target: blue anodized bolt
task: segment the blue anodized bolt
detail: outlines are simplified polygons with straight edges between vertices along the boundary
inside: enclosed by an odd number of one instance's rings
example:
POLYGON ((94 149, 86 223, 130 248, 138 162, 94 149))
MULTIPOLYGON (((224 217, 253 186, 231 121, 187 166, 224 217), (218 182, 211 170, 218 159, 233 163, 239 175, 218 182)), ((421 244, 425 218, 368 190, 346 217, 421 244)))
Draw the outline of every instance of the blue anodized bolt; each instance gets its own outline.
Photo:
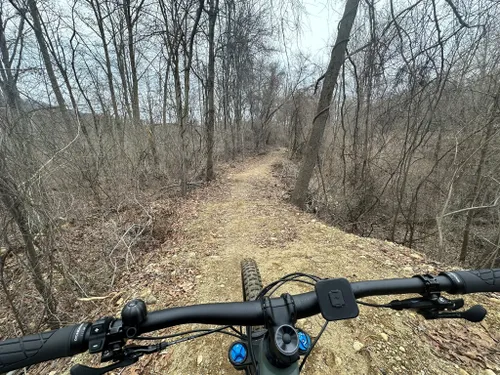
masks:
POLYGON ((244 362, 247 356, 247 350, 245 346, 241 343, 235 343, 232 347, 230 351, 230 355, 231 361, 235 364, 240 364, 244 362))
POLYGON ((299 349, 304 352, 308 350, 310 346, 311 342, 311 340, 309 336, 305 333, 301 331, 298 332, 299 344, 299 349))

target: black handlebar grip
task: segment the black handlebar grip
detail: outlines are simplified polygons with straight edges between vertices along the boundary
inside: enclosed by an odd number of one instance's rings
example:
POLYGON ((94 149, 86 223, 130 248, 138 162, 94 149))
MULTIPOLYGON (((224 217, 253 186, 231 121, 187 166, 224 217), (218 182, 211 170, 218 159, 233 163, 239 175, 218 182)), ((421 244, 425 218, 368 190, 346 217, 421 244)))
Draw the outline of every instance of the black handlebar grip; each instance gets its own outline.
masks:
POLYGON ((88 344, 85 339, 87 329, 91 326, 87 323, 65 327, 57 330, 49 331, 27 336, 0 341, 0 373, 3 373, 46 361, 74 355, 88 350, 88 344))
POLYGON ((449 292, 452 294, 465 294, 472 293, 495 292, 500 292, 500 269, 481 269, 483 270, 460 271, 446 272, 441 274, 448 277, 453 283, 455 287, 449 292))

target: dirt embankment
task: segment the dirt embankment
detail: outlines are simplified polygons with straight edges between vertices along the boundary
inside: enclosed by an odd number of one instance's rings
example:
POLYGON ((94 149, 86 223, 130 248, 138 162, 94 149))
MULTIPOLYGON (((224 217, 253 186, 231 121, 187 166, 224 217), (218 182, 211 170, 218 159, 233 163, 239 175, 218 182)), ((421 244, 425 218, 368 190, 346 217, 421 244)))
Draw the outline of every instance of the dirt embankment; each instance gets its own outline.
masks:
MULTIPOLYGON (((357 237, 328 226, 283 201, 283 187, 272 175, 272 165, 284 157, 283 152, 274 152, 230 169, 220 181, 195 193, 183 206, 183 216, 177 227, 182 236, 181 242, 165 244, 155 257, 149 258, 143 274, 135 273, 131 276, 142 279, 121 281, 124 287, 131 281, 133 286, 117 302, 116 313, 124 300, 145 291, 153 296, 150 310, 187 304, 241 300, 241 292, 239 264, 242 258, 251 256, 257 260, 265 284, 288 273, 301 271, 324 277, 344 277, 353 280, 411 276, 417 273, 437 273, 444 267, 427 259, 423 255, 384 241, 357 237), (172 285, 169 280, 179 280, 175 272, 185 272, 185 284, 172 285)), ((474 324, 463 321, 425 321, 414 313, 389 311, 360 306, 360 316, 353 320, 331 323, 305 366, 304 374, 485 374, 500 374, 500 298, 491 296, 466 297, 467 307, 480 302, 488 308, 489 314, 481 324, 474 324)), ((127 369, 120 374, 237 374, 227 360, 227 350, 232 338, 213 334, 209 337, 175 346, 164 353, 144 358, 134 367, 127 369)), ((298 324, 314 336, 320 329, 323 320, 316 317, 302 321, 298 324)), ((287 290, 293 293, 306 290, 291 285, 287 290)), ((372 303, 390 299, 372 298, 372 303)))

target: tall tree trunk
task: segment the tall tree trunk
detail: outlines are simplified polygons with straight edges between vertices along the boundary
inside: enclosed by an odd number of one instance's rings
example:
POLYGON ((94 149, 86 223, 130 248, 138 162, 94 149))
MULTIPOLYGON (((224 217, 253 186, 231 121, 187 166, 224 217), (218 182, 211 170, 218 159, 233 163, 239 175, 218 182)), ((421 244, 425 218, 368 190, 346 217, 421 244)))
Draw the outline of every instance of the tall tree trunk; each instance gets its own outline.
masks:
POLYGON ((0 198, 6 209, 12 216, 18 228, 23 240, 25 246, 26 256, 35 287, 38 292, 41 296, 46 308, 48 317, 48 324, 52 329, 59 328, 59 322, 57 318, 57 304, 50 284, 44 279, 43 272, 40 265, 40 260, 36 250, 32 234, 28 223, 29 223, 24 203, 16 186, 14 181, 9 177, 9 173, 0 173, 0 198))
POLYGON ((189 40, 184 40, 183 46, 184 52, 184 69, 183 73, 184 77, 184 97, 181 132, 181 138, 184 160, 182 161, 183 169, 183 179, 181 189, 182 196, 187 193, 187 169, 189 165, 189 160, 187 152, 188 146, 187 132, 189 120, 189 105, 190 81, 194 50, 194 39, 197 32, 199 23, 204 6, 204 0, 198 0, 199 2, 189 40))
POLYGON ((33 20, 33 30, 41 53, 45 68, 60 110, 64 122, 70 136, 74 134, 71 117, 68 112, 66 105, 55 74, 48 49, 44 37, 39 12, 36 4, 36 0, 27 0, 29 11, 33 20))
MULTIPOLYGON (((17 85, 17 80, 16 76, 17 72, 13 71, 12 66, 12 62, 9 49, 8 42, 7 42, 2 14, 0 14, 0 47, 1 59, 0 74, 1 78, 0 83, 2 91, 5 96, 8 107, 13 110, 18 111, 20 103, 20 97, 17 85)), ((20 33, 23 31, 24 19, 21 17, 19 28, 20 33)), ((22 43, 21 36, 19 34, 18 39, 22 43)))
POLYGON ((294 107, 291 114, 291 119, 290 121, 291 125, 290 138, 290 147, 291 153, 290 157, 296 160, 300 160, 302 153, 302 140, 301 142, 302 129, 301 102, 303 98, 302 94, 298 93, 297 97, 293 96, 293 103, 294 107))
POLYGON ((237 91, 235 101, 235 135, 234 133, 235 141, 235 151, 234 155, 238 154, 243 152, 243 137, 241 128, 242 116, 242 106, 241 89, 241 85, 238 78, 237 80, 238 81, 236 90, 237 91))
POLYGON ((148 105, 149 120, 148 133, 148 144, 151 151, 152 156, 153 160, 153 164, 156 170, 158 168, 159 162, 158 154, 156 145, 155 126, 153 112, 153 108, 151 94, 148 86, 148 93, 147 97, 148 105))
MULTIPOLYGON (((64 58, 61 58, 57 53, 56 48, 50 39, 47 42, 48 49, 51 54, 54 61, 63 79, 72 106, 75 112, 75 116, 78 121, 80 119, 80 115, 78 111, 78 105, 75 97, 73 93, 73 89, 70 80, 67 67, 63 65, 64 58)), ((92 153, 97 157, 98 155, 95 150, 86 125, 83 121, 79 121, 79 126, 92 153)), ((75 56, 76 50, 72 48, 72 54, 71 65, 74 72, 76 73, 75 64, 75 56)), ((77 30, 73 29, 73 37, 75 34, 77 30)), ((45 29, 47 35, 47 29, 45 29)))
MULTIPOLYGON (((21 100, 19 91, 17 85, 19 74, 17 67, 12 67, 14 59, 9 48, 12 41, 7 42, 5 26, 5 22, 0 11, 0 88, 5 98, 7 111, 5 112, 4 126, 9 127, 18 125, 22 132, 16 131, 19 135, 18 143, 22 150, 24 162, 28 165, 31 164, 32 149, 31 145, 29 121, 24 121, 21 117, 21 100)), ((20 17, 18 32, 15 43, 20 45, 20 51, 23 49, 24 18, 20 17)), ((22 52, 19 52, 19 59, 21 60, 22 52)), ((10 128, 6 133, 10 134, 10 128)))
POLYGON ((169 80, 169 75, 171 67, 171 57, 169 56, 167 60, 167 64, 166 66, 163 84, 162 90, 163 88, 162 109, 162 125, 166 132, 167 130, 167 113, 168 103, 167 98, 168 100, 169 80))
MULTIPOLYGON (((136 61, 135 53, 134 36, 134 24, 137 19, 137 15, 134 22, 132 12, 130 0, 124 0, 124 10, 127 29, 128 37, 128 48, 132 81, 132 93, 131 97, 132 103, 132 111, 133 121, 135 126, 139 126, 140 124, 139 92, 138 85, 138 79, 136 61)), ((140 12, 140 8, 143 2, 142 1, 137 12, 140 12)))
POLYGON ((230 105, 232 96, 230 91, 234 86, 231 81, 232 73, 234 72, 233 65, 234 56, 233 35, 233 16, 234 0, 229 0, 224 3, 226 15, 226 27, 224 31, 225 37, 225 44, 223 47, 223 58, 222 63, 224 75, 223 96, 224 147, 225 157, 235 159, 235 148, 234 125, 231 120, 231 109, 230 105))
MULTIPOLYGON (((117 65, 120 77, 121 84, 123 95, 123 100, 128 118, 133 119, 132 111, 130 105, 129 93, 127 77, 125 52, 125 47, 121 31, 121 27, 117 29, 114 24, 112 24, 113 38, 113 43, 115 50, 117 62, 117 65)), ((126 124, 123 124, 123 131, 125 131, 124 126, 126 124)))
POLYGON ((181 194, 185 195, 187 191, 187 180, 186 151, 187 153, 184 137, 185 139, 185 130, 184 117, 182 97, 182 92, 181 81, 178 62, 176 58, 173 61, 173 67, 172 65, 174 82, 175 94, 176 109, 177 119, 177 125, 179 129, 179 146, 180 180, 181 194))
POLYGON ((206 181, 210 181, 214 179, 214 163, 213 159, 214 139, 215 117, 214 99, 215 89, 215 26, 217 18, 219 0, 210 0, 209 13, 209 31, 208 35, 209 43, 209 51, 208 70, 207 85, 208 107, 206 122, 207 153, 206 166, 206 181))
POLYGON ((329 113, 330 104, 340 70, 344 62, 346 49, 352 27, 357 11, 359 0, 347 0, 342 20, 340 21, 339 30, 335 45, 332 50, 330 62, 326 72, 315 118, 314 117, 312 130, 306 147, 302 163, 292 196, 292 202, 298 206, 303 207, 305 203, 309 184, 317 159, 318 154, 329 113))
POLYGON ((228 130, 231 126, 229 106, 228 97, 228 88, 224 86, 223 103, 223 131, 224 153, 224 157, 227 161, 230 155, 229 141, 228 134, 228 130))
POLYGON ((124 132, 123 125, 120 118, 114 85, 113 76, 107 38, 104 27, 104 22, 99 1, 91 0, 91 4, 98 24, 99 34, 103 48, 106 71, 106 75, 113 111, 115 128, 115 132, 117 136, 121 152, 124 152, 124 132))
POLYGON ((183 103, 181 107, 181 113, 180 134, 182 153, 181 157, 182 159, 181 163, 182 167, 181 188, 181 194, 184 196, 187 192, 187 184, 188 176, 187 176, 189 164, 188 149, 188 132, 187 134, 189 123, 189 108, 190 78, 190 68, 188 69, 184 64, 184 78, 183 103))

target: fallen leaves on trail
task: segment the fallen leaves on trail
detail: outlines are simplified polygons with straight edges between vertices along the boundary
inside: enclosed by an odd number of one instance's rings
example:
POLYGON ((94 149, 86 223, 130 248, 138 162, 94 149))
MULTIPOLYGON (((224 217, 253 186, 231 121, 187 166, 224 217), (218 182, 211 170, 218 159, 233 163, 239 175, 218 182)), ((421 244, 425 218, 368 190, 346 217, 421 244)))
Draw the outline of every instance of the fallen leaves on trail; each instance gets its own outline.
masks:
POLYGON ((263 227, 262 233, 254 240, 260 248, 265 248, 273 246, 284 247, 290 242, 294 241, 297 237, 297 232, 295 228, 290 226, 285 221, 282 228, 271 231, 267 230, 263 227))
POLYGON ((411 326, 417 331, 421 333, 432 345, 432 349, 437 356, 446 358, 467 367, 475 368, 492 369, 500 372, 500 336, 496 333, 497 337, 494 337, 483 329, 482 327, 456 321, 436 322, 426 322, 410 321, 406 323, 411 326))
POLYGON ((149 368, 149 367, 155 356, 151 355, 147 356, 145 356, 140 359, 134 366, 125 368, 121 374, 124 375, 137 375, 148 374, 150 373, 149 368), (144 372, 145 368, 148 368, 148 372, 144 372))

